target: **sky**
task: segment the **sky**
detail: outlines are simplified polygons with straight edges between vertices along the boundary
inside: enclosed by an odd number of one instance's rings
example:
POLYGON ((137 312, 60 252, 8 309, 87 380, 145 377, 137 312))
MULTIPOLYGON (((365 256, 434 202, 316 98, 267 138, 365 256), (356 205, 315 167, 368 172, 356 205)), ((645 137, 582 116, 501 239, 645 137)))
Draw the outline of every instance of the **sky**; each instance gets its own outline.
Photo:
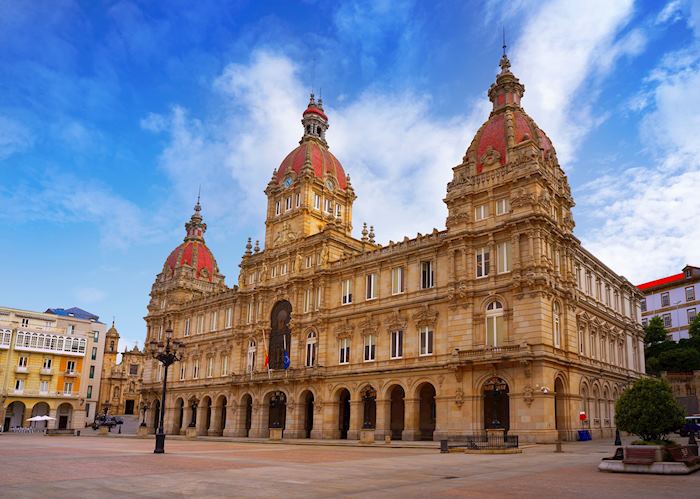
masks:
POLYGON ((330 122, 327 141, 350 175, 358 198, 353 209, 356 236, 365 221, 375 226, 379 243, 444 228, 446 212, 442 199, 451 174, 491 109, 485 92, 496 77, 504 28, 513 71, 526 88, 522 107, 551 138, 574 194, 575 235, 602 261, 635 284, 676 273, 686 264, 700 265, 697 225, 700 205, 700 0, 476 1, 206 1, 0 1, 0 276, 0 305, 33 310, 77 306, 117 323, 123 346, 143 343, 150 288, 170 251, 180 243, 200 187, 207 240, 230 287, 237 282, 238 266, 247 238, 264 239, 265 188, 275 168, 302 137, 300 120, 311 90, 322 96, 330 122))

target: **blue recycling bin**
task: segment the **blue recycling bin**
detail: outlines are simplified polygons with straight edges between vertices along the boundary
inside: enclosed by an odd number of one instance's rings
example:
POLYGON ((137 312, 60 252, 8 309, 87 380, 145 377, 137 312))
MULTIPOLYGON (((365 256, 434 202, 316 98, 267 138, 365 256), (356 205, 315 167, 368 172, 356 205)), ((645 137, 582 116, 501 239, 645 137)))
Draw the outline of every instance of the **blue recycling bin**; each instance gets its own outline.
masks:
POLYGON ((581 441, 590 441, 592 438, 589 430, 578 430, 578 440, 581 441))

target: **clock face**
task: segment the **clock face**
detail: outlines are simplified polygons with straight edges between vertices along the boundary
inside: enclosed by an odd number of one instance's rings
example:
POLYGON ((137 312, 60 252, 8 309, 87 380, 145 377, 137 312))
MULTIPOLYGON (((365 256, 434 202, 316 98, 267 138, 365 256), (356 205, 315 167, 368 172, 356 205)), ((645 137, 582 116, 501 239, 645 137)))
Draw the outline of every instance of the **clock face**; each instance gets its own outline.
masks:
POLYGON ((286 177, 283 182, 284 187, 288 187, 293 183, 293 179, 290 177, 286 177))
POLYGON ((327 180, 325 185, 326 185, 327 189, 332 191, 334 189, 334 185, 332 181, 331 180, 327 180))

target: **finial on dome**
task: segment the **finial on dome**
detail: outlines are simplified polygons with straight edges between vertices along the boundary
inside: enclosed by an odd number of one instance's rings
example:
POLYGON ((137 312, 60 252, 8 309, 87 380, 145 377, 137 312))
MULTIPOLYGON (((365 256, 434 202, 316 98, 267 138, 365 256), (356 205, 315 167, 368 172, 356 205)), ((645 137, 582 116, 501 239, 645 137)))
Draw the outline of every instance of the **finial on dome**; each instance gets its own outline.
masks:
POLYGON ((309 104, 308 102, 308 107, 314 106, 316 105, 315 100, 315 95, 312 91, 310 94, 309 104))
POLYGON ((260 251, 259 240, 256 240, 255 242, 254 251, 255 253, 259 253, 260 251))
POLYGON ((361 232, 362 236, 361 240, 364 242, 367 242, 368 240, 368 235, 367 222, 363 223, 363 227, 361 232))
POLYGON ((488 95, 493 104, 493 112, 507 107, 520 107, 520 101, 524 92, 524 87, 510 70, 511 64, 506 52, 505 32, 504 30, 503 47, 503 53, 500 59, 499 64, 501 70, 497 75, 495 83, 491 85, 488 95))
POLYGON ((244 255, 249 256, 252 254, 252 244, 250 236, 247 240, 246 246, 245 247, 245 251, 244 255))
POLYGON ((185 224, 186 232, 185 240, 192 239, 203 241, 203 235, 206 230, 206 225, 203 221, 203 218, 201 214, 201 206, 200 202, 201 186, 197 197, 197 201, 194 207, 194 212, 189 221, 185 224))
POLYGON ((374 227, 372 226, 370 226, 369 235, 369 242, 373 244, 375 243, 375 238, 374 227))

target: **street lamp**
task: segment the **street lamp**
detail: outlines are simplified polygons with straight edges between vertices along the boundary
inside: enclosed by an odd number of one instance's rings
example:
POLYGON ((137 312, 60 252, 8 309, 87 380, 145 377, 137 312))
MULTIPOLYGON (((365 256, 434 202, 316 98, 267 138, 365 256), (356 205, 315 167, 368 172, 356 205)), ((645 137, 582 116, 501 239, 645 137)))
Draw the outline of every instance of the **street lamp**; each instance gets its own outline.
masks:
POLYGON ((172 340, 173 333, 170 323, 165 332, 166 336, 166 340, 165 344, 154 339, 149 342, 149 352, 153 358, 157 360, 163 365, 164 370, 162 394, 160 408, 159 425, 156 434, 156 441, 154 453, 164 453, 165 434, 164 428, 165 403, 167 380, 168 367, 174 363, 181 360, 182 356, 181 350, 184 349, 184 343, 177 340, 172 340))
POLYGON ((147 426, 146 421, 145 423, 146 412, 150 409, 150 405, 147 401, 142 401, 140 405, 140 407, 142 414, 142 421, 140 425, 140 426, 144 427, 147 426))

